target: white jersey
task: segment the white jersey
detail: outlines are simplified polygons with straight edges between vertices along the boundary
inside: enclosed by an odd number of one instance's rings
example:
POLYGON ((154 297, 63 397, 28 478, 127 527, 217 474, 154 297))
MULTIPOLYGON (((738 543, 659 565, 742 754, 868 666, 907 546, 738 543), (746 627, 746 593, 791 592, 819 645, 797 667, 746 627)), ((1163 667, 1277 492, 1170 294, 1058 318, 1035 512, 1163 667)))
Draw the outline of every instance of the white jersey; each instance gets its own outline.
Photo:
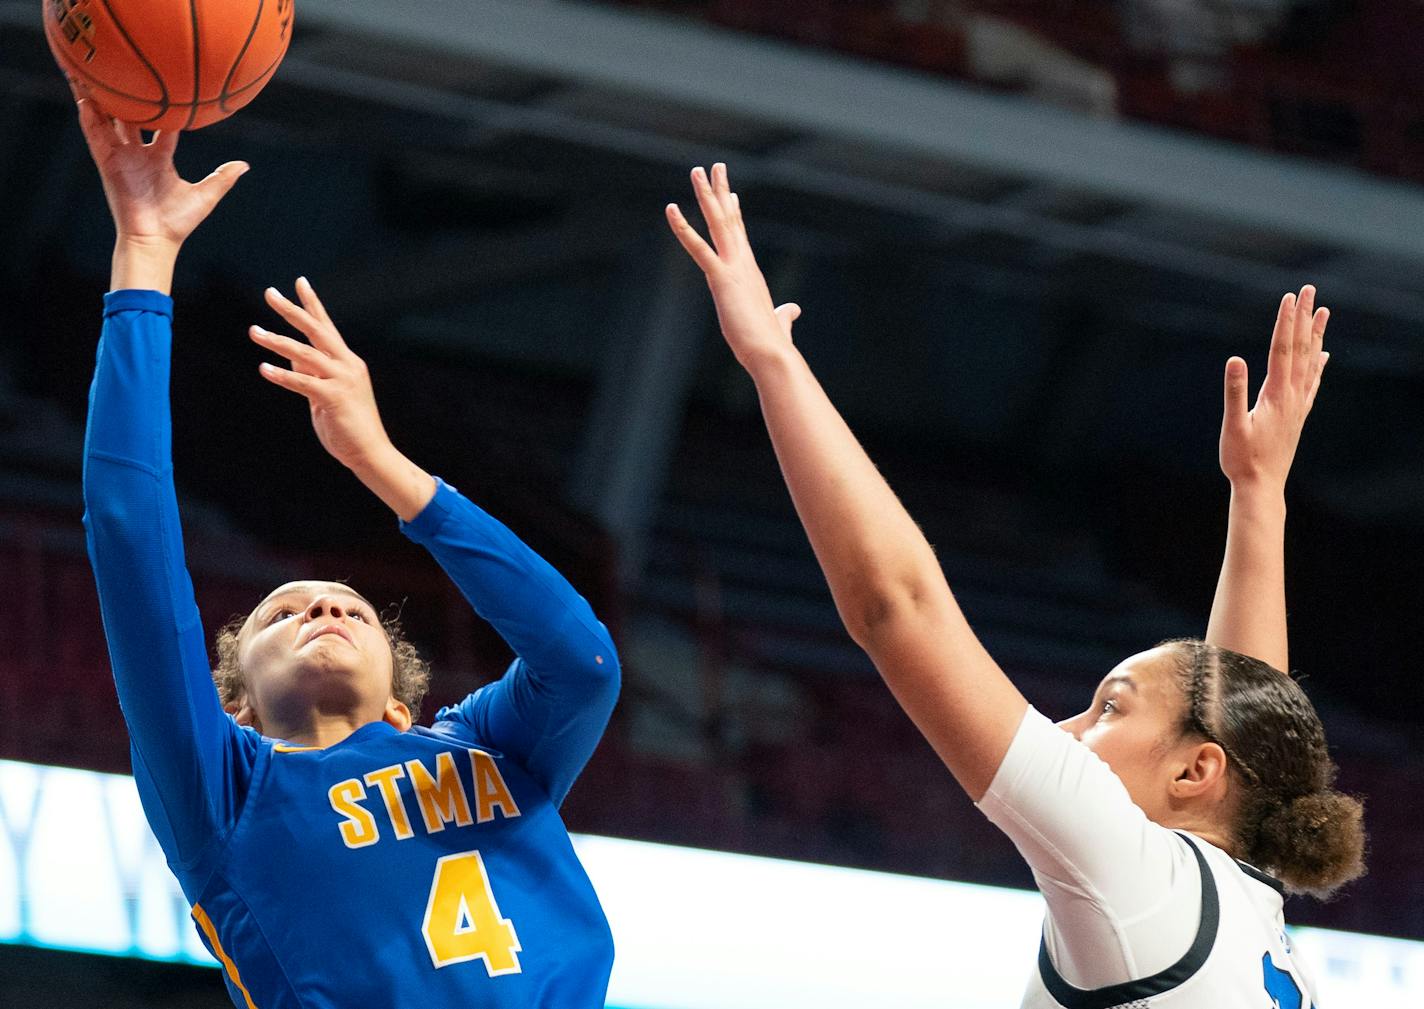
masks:
POLYGON ((1021 1006, 1028 1009, 1312 1009, 1314 986, 1293 953, 1284 929, 1282 884, 1202 839, 1154 824, 1133 802, 1119 778, 1092 751, 1030 707, 979 808, 1010 837, 1031 868, 1048 907, 1039 959, 1021 1006))

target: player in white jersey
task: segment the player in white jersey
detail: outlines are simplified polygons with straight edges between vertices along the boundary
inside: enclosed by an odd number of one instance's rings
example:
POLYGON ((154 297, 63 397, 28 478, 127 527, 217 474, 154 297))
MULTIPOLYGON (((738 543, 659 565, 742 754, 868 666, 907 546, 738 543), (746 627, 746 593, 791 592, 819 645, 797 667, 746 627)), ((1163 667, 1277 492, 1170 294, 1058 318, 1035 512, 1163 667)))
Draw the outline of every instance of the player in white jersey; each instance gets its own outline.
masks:
POLYGON ((1291 952, 1281 911, 1285 889, 1324 895, 1363 872, 1362 806, 1337 790, 1321 723, 1298 684, 1287 675, 1284 581, 1284 484, 1327 358, 1321 349, 1328 312, 1314 309, 1312 287, 1281 300, 1267 375, 1254 408, 1248 408, 1246 363, 1228 361, 1220 462, 1233 488, 1226 554, 1205 641, 1171 641, 1126 659, 1103 680, 1085 712, 1056 725, 1033 709, 983 648, 958 607, 931 548, 825 395, 790 339, 798 306, 775 307, 751 250, 738 199, 720 165, 693 173, 693 185, 713 242, 703 241, 674 204, 667 212, 674 233, 707 276, 727 343, 753 379, 784 476, 847 628, 963 788, 1009 836, 1030 865, 1047 904, 1042 948, 1023 1006, 1074 1009, 1309 1009, 1317 1004, 1309 975, 1291 952))

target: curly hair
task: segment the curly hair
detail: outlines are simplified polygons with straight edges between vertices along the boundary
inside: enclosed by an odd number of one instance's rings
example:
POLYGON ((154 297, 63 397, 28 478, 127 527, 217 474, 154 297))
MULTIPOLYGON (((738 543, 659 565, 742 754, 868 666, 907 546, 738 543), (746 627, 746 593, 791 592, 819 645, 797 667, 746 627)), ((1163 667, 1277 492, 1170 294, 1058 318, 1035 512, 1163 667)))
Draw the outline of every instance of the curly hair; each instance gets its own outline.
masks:
POLYGON ((1180 728, 1183 735, 1195 735, 1220 745, 1227 756, 1231 783, 1237 795, 1233 835, 1244 860, 1276 874, 1290 889, 1323 898, 1364 873, 1366 838, 1361 800, 1334 790, 1337 768, 1328 752, 1323 725, 1304 691, 1293 678, 1256 659, 1194 639, 1177 639, 1161 643, 1172 650, 1186 704, 1180 728))
MULTIPOLYGON (((392 696, 407 706, 413 723, 418 721, 422 702, 428 692, 431 676, 430 665, 405 636, 399 617, 394 615, 381 615, 380 625, 385 632, 392 651, 392 696)), ((216 661, 213 666, 212 676, 223 706, 239 701, 247 688, 239 660, 239 636, 248 619, 248 615, 235 615, 218 632, 215 639, 216 661)))

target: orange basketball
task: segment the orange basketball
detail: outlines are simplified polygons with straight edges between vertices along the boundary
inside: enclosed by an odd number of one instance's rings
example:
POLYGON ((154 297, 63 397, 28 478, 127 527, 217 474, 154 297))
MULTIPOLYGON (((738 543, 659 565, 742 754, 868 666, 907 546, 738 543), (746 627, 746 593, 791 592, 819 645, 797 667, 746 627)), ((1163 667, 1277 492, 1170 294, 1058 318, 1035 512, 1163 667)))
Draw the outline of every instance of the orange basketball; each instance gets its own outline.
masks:
POLYGON ((152 130, 196 129, 225 118, 251 101, 270 79, 285 54, 291 36, 294 0, 42 0, 46 39, 60 66, 77 88, 110 116, 152 130))

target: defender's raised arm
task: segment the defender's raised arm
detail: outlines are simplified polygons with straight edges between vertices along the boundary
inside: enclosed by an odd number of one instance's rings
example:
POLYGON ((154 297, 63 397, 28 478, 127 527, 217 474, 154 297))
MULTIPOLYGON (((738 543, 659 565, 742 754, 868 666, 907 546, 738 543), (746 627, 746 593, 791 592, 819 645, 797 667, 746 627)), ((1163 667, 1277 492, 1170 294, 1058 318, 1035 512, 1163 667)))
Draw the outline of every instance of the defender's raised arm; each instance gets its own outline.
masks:
POLYGON ((1223 563, 1205 639, 1208 643, 1254 657, 1284 672, 1290 672, 1285 591, 1284 529, 1286 516, 1285 487, 1304 424, 1315 401, 1328 354, 1321 349, 1330 310, 1315 308, 1315 288, 1307 284, 1298 295, 1286 294, 1281 301, 1273 334, 1266 377, 1253 408, 1248 408, 1248 375, 1245 361, 1235 356, 1226 363, 1225 402, 1220 443, 1220 465, 1231 486, 1228 534, 1223 563))
POLYGON ((725 338, 756 384, 766 424, 790 493, 849 633, 872 659, 896 697, 966 791, 977 801, 988 787, 1020 725, 1028 704, 979 642, 954 599, 933 550, 830 401, 791 340, 791 325, 801 312, 794 304, 776 308, 752 252, 737 195, 730 190, 725 165, 716 165, 710 179, 700 168, 693 173, 693 185, 714 244, 703 241, 674 204, 666 212, 675 235, 708 277, 725 338))

